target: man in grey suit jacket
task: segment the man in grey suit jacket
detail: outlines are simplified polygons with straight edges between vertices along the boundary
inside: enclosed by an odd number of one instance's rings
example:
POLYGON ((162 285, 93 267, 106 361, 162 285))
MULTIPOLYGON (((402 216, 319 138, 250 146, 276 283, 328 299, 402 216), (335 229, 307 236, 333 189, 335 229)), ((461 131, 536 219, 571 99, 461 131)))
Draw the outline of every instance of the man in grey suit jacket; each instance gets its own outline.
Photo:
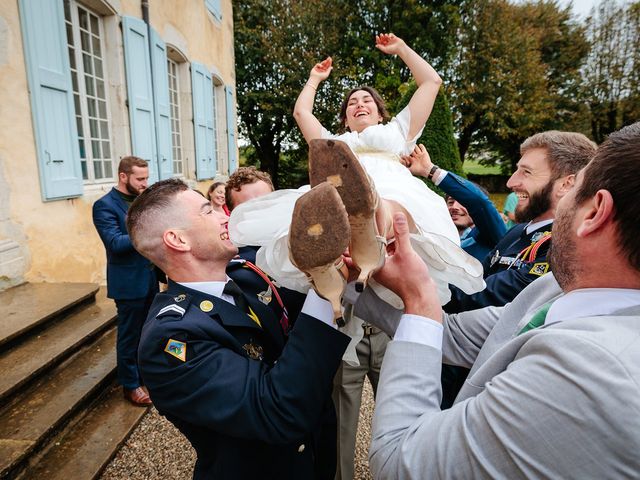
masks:
POLYGON ((434 286, 423 263, 416 260, 409 242, 407 222, 401 214, 396 216, 397 251, 375 278, 399 293, 406 306, 383 363, 375 413, 370 454, 371 469, 375 478, 627 478, 640 476, 640 332, 640 194, 640 122, 612 134, 586 168, 579 173, 575 188, 560 201, 553 230, 554 240, 551 255, 554 273, 532 283, 510 305, 443 317, 434 286), (452 409, 440 411, 440 368, 442 360, 473 368, 452 409))

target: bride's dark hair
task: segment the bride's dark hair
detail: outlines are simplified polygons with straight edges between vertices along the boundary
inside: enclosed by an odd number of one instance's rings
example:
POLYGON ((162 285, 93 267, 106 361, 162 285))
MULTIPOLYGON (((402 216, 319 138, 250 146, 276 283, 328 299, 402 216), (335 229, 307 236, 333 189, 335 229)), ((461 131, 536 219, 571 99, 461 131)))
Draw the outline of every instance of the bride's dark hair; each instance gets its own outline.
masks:
POLYGON ((339 133, 344 133, 345 131, 349 131, 346 122, 346 112, 349 100, 355 91, 366 91, 371 95, 376 105, 383 122, 389 120, 390 116, 384 101, 381 96, 373 87, 365 86, 360 86, 349 91, 342 102, 339 115, 340 126, 339 133))

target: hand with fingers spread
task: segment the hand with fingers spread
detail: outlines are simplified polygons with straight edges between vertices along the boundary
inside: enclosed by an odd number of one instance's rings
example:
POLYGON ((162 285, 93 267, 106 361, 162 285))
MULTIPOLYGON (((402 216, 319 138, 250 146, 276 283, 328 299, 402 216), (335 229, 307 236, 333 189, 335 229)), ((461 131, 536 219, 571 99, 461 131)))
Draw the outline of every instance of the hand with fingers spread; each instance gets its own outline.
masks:
POLYGON ((428 152, 426 148, 423 144, 418 144, 410 154, 401 156, 401 163, 407 167, 413 175, 416 175, 426 177, 434 166, 431 160, 428 152))
POLYGON ((375 42, 376 40, 376 47, 384 53, 391 55, 399 55, 404 48, 406 47, 406 43, 400 38, 396 36, 392 33, 383 33, 376 35, 375 42))
POLYGON ((403 213, 396 213, 394 217, 395 249, 392 256, 387 257, 385 264, 374 276, 375 280, 395 293, 401 298, 405 306, 405 313, 423 316, 441 322, 442 318, 442 311, 435 282, 429 274, 428 267, 413 248, 410 242, 410 233, 407 218, 403 213))

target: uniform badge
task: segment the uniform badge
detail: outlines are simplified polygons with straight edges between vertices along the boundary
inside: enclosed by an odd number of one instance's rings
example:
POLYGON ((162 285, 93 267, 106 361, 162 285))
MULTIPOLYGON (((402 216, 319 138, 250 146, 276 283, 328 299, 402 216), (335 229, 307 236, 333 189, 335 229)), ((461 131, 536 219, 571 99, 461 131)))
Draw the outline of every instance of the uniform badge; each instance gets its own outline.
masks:
POLYGON ((529 272, 529 273, 534 275, 541 276, 547 273, 549 269, 549 263, 547 262, 541 262, 539 263, 535 263, 529 272))
POLYGON ((178 296, 174 297, 174 301, 177 302, 181 302, 185 300, 186 299, 186 295, 184 294, 179 294, 178 296))
POLYGON ((494 267, 493 266, 500 258, 500 254, 499 250, 496 250, 491 258, 490 263, 490 267, 494 267))
POLYGON ((186 361, 186 343, 171 339, 170 338, 164 350, 166 352, 184 362, 186 361))
POLYGON ((270 305, 269 304, 272 300, 272 289, 269 285, 267 290, 259 293, 257 295, 259 301, 266 305, 270 305))
POLYGON ((199 306, 202 311, 205 312, 210 312, 213 308, 214 306, 212 302, 208 300, 205 300, 201 302, 199 306))
POLYGON ((263 349, 261 346, 251 343, 243 345, 243 348, 251 359, 258 360, 262 360, 263 358, 263 349))
POLYGON ((531 243, 534 243, 541 239, 545 234, 544 232, 536 232, 531 238, 531 243))

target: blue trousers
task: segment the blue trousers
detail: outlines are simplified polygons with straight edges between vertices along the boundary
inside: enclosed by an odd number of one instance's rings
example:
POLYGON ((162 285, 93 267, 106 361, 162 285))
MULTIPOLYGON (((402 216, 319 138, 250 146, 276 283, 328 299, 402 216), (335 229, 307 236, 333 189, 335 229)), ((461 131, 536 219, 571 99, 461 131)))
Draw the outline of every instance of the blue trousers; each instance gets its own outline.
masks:
POLYGON ((147 315, 155 294, 148 297, 139 299, 115 300, 118 318, 117 325, 117 377, 118 381, 125 389, 132 390, 142 385, 140 374, 138 370, 137 353, 142 327, 146 319, 147 315))

